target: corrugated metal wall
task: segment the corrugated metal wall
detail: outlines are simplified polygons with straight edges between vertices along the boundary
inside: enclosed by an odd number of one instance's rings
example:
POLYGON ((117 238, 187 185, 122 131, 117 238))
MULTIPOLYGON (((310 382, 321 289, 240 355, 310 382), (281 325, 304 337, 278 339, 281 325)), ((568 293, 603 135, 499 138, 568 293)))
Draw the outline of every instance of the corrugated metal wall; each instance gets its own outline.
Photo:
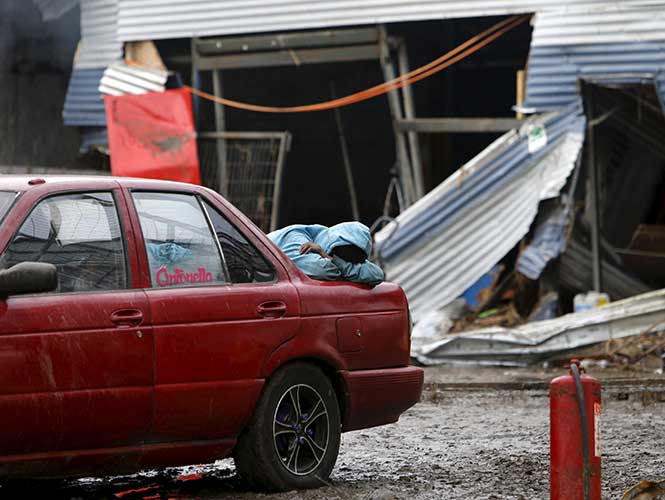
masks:
POLYGON ((74 66, 78 69, 91 68, 102 68, 122 57, 122 44, 118 39, 117 29, 118 25, 118 0, 85 0, 81 5, 81 32, 82 36, 79 54, 74 66))
MULTIPOLYGON (((118 38, 122 40, 136 40, 218 35, 323 27, 512 14, 526 12, 536 12, 527 84, 527 107, 537 110, 557 109, 574 101, 577 94, 577 79, 581 76, 601 76, 622 73, 657 75, 665 69, 665 0, 628 0, 608 2, 604 0, 466 0, 376 0, 360 2, 352 0, 231 0, 222 2, 211 0, 117 0, 119 4, 118 38)), ((665 97, 665 78, 659 77, 661 95, 665 97)))
MULTIPOLYGON (((591 5, 599 9, 608 4, 607 0, 398 0, 261 0, 119 0, 120 9, 118 34, 120 39, 125 41, 150 39, 185 38, 196 36, 221 35, 341 26, 439 19, 490 16, 564 9, 582 5, 591 5)), ((640 0, 623 0, 612 4, 631 5, 657 4, 661 2, 640 0)))
POLYGON ((106 127, 106 120, 103 100, 98 90, 99 82, 103 75, 104 69, 96 69, 75 69, 71 77, 67 94, 64 105, 63 118, 65 125, 86 127, 90 126, 99 127, 106 127))
POLYGON ((665 97, 665 80, 661 76, 665 69, 665 5, 660 2, 649 2, 650 5, 637 7, 631 4, 614 2, 599 8, 574 8, 553 12, 543 12, 536 15, 531 49, 528 67, 526 107, 540 111, 557 109, 575 100, 577 95, 577 80, 581 77, 629 81, 640 81, 644 79, 656 79, 661 96, 665 97))
POLYGON ((105 127, 106 123, 103 100, 98 90, 99 83, 105 68, 110 64, 122 58, 122 44, 117 37, 118 4, 117 0, 86 0, 81 3, 81 30, 82 36, 63 110, 63 118, 66 125, 85 127, 91 126, 100 127, 105 127))
POLYGON ((580 7, 537 13, 532 42, 533 46, 551 46, 614 43, 628 43, 665 40, 665 2, 652 2, 653 5, 635 5, 631 2, 613 2, 591 7, 580 7))
POLYGON ((527 84, 527 98, 525 107, 540 111, 557 109, 575 100, 578 93, 577 82, 580 77, 594 78, 609 81, 621 82, 640 81, 650 82, 655 78, 660 95, 665 98, 665 81, 662 77, 662 73, 665 69, 665 42, 644 43, 554 46, 537 46, 532 48, 529 61, 527 84))
MULTIPOLYGON (((82 41, 73 79, 78 83, 70 88, 65 111, 69 125, 88 125, 93 89, 90 74, 76 75, 82 70, 99 70, 122 57, 122 41, 179 38, 382 23, 537 12, 529 64, 526 106, 538 111, 558 109, 574 101, 577 94, 577 81, 580 76, 603 76, 629 73, 655 77, 660 83, 661 96, 665 94, 665 0, 627 0, 608 2, 604 0, 410 0, 280 0, 86 0, 82 2, 82 41), (76 122, 78 116, 87 116, 86 121, 76 122), (88 81, 89 87, 83 90, 83 80, 88 81)), ((45 5, 56 0, 35 0, 45 5)), ((101 118, 98 114, 93 120, 97 126, 101 118)))

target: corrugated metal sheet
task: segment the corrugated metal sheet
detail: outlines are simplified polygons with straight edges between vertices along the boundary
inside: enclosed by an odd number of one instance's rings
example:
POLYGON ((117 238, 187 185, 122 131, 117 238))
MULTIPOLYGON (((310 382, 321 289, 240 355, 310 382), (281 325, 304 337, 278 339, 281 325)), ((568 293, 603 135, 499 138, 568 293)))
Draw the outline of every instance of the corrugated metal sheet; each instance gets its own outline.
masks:
POLYGON ((105 71, 100 83, 99 90, 101 93, 118 96, 128 94, 142 94, 147 92, 160 91, 164 91, 168 75, 167 71, 156 70, 139 66, 127 64, 123 62, 110 65, 105 71))
POLYGON ((118 0, 85 0, 81 5, 81 41, 74 66, 79 69, 104 68, 113 62, 122 58, 122 44, 118 38, 118 0))
POLYGON ((104 104, 102 97, 98 90, 98 86, 103 74, 104 69, 74 69, 69 85, 64 105, 63 118, 65 125, 74 126, 85 126, 106 127, 106 122, 104 104))
POLYGON ((33 0, 41 12, 43 21, 49 21, 54 20, 60 17, 79 3, 78 0, 33 0))
POLYGON ((84 127, 105 127, 106 123, 103 101, 99 92, 98 87, 105 68, 110 64, 122 58, 122 44, 117 37, 118 0, 86 0, 81 3, 81 30, 82 36, 65 100, 63 112, 64 125, 84 127))
POLYGON ((601 5, 594 5, 593 8, 577 6, 570 8, 538 13, 535 20, 532 42, 532 47, 613 43, 629 43, 665 40, 665 2, 650 2, 646 5, 636 5, 632 2, 606 2, 601 5))
POLYGON ((104 68, 110 64, 122 58, 122 44, 118 38, 118 0, 86 0, 81 3, 81 41, 75 65, 76 69, 104 68))
POLYGON ((487 328, 448 336, 443 340, 422 348, 421 353, 418 358, 423 364, 464 363, 518 366, 531 364, 569 351, 612 339, 617 339, 641 334, 648 330, 654 333, 665 331, 665 290, 658 290, 629 298, 600 308, 566 315, 555 319, 530 323, 513 328, 487 328))
POLYGON ((410 207, 376 235, 377 250, 383 261, 388 279, 401 285, 408 296, 413 317, 416 321, 427 311, 437 309, 451 302, 505 256, 529 230, 541 200, 557 193, 563 186, 574 166, 582 147, 585 121, 580 104, 576 103, 559 114, 532 118, 521 129, 507 133, 423 198, 410 207), (527 130, 543 122, 547 133, 548 145, 533 153, 529 152, 527 130))
MULTIPOLYGON (((263 32, 423 20, 488 16, 535 12, 589 5, 601 8, 607 4, 606 0, 432 0, 367 0, 360 2, 352 0, 192 0, 119 0, 120 9, 119 26, 119 38, 123 41, 156 39, 263 32)), ((622 0, 621 5, 661 4, 661 2, 640 0, 622 0)))
POLYGON ((563 9, 556 12, 545 12, 536 14, 532 43, 528 65, 526 108, 539 111, 557 109, 575 100, 578 94, 577 80, 581 77, 616 83, 623 83, 655 80, 661 97, 665 95, 665 8, 661 2, 653 2, 638 8, 634 5, 621 2, 613 2, 593 9, 577 8, 563 9))
MULTIPOLYGON (((567 250, 561 257, 559 263, 559 280, 562 286, 574 292, 584 292, 593 289, 593 274, 592 265, 593 259, 589 242, 585 245, 575 239, 575 235, 569 242, 567 250)), ((612 300, 622 299, 646 292, 652 289, 630 274, 616 263, 603 257, 602 266, 603 291, 609 294, 612 300)))
POLYGON ((644 43, 558 46, 560 47, 540 46, 532 48, 529 61, 527 81, 527 97, 523 107, 538 111, 558 109, 575 100, 578 95, 577 80, 582 77, 610 83, 618 83, 654 82, 662 99, 665 95, 665 79, 662 74, 665 70, 665 42, 650 42, 644 43))

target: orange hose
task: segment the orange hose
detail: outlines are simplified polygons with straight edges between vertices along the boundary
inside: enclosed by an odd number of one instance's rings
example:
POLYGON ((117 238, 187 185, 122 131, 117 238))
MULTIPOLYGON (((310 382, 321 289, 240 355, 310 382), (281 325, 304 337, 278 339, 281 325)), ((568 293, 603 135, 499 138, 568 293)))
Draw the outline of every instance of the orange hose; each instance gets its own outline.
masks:
POLYGON ((205 99, 231 107, 251 111, 267 113, 292 113, 322 111, 345 106, 373 98, 414 83, 437 73, 469 56, 495 40, 525 21, 531 17, 527 16, 514 16, 497 24, 468 40, 437 59, 404 75, 400 75, 394 79, 364 90, 340 98, 313 104, 288 107, 278 107, 249 104, 219 97, 185 85, 184 88, 193 94, 205 99))

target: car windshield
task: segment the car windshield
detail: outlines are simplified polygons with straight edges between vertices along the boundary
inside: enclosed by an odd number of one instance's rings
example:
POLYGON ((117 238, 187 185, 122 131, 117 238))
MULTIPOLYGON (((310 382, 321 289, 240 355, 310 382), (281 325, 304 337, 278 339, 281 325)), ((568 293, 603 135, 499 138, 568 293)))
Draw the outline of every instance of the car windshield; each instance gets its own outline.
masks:
POLYGON ((17 193, 9 191, 0 191, 0 223, 2 222, 9 211, 13 203, 16 198, 17 193))

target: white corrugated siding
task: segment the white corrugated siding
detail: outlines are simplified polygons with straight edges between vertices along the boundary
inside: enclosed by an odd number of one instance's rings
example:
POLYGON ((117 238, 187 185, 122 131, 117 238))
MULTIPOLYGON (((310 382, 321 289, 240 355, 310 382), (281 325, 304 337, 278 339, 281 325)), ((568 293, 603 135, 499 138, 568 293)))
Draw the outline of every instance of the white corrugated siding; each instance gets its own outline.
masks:
MULTIPOLYGON (((119 0, 119 38, 124 41, 249 33, 424 20, 489 16, 536 12, 570 8, 582 5, 591 5, 600 9, 609 2, 604 0, 393 0, 223 0, 119 0)), ((661 2, 639 0, 624 0, 611 3, 623 5, 653 5, 661 2)))
POLYGON ((81 4, 81 39, 79 52, 75 67, 79 69, 103 68, 122 57, 122 44, 118 38, 117 32, 118 28, 118 0, 84 0, 81 4))
POLYGON ((575 100, 578 94, 577 81, 581 77, 619 81, 642 81, 651 76, 661 96, 665 99, 665 81, 657 76, 665 73, 665 2, 658 1, 639 6, 616 2, 594 9, 577 7, 554 12, 543 12, 536 15, 528 67, 526 108, 540 111, 557 109, 575 100))
POLYGON ((621 43, 634 43, 665 40, 665 2, 648 2, 649 5, 641 5, 636 2, 614 2, 603 5, 577 7, 548 12, 541 12, 536 15, 532 41, 532 46, 550 46, 621 43))

